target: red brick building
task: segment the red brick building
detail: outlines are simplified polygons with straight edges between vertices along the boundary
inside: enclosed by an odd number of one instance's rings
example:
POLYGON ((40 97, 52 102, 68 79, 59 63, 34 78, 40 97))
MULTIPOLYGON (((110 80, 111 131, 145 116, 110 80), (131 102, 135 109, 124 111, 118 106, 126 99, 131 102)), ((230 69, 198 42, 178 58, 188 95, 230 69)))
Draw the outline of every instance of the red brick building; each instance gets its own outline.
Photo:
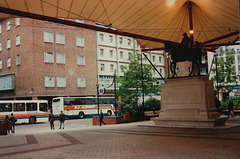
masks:
MULTIPOLYGON (((15 18, 0 21, 0 99, 46 99, 51 100, 52 97, 59 96, 87 96, 96 94, 97 73, 96 52, 96 32, 91 30, 74 27, 26 18, 15 18)), ((91 24, 91 22, 83 21, 86 23, 91 24)))

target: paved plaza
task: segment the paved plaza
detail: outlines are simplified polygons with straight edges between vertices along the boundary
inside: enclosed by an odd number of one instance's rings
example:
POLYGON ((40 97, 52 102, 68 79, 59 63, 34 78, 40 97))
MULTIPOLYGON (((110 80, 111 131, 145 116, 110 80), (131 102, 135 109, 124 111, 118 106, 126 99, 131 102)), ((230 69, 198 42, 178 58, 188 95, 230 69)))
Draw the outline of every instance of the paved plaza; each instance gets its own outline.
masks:
POLYGON ((0 135, 0 158, 5 159, 75 159, 79 158, 84 159, 240 159, 240 126, 236 126, 239 124, 239 117, 235 117, 235 119, 229 121, 227 124, 232 126, 223 129, 183 128, 170 128, 153 126, 153 122, 149 121, 112 125, 100 126, 89 126, 80 128, 68 129, 66 124, 65 130, 49 130, 38 132, 30 132, 5 135, 0 135))

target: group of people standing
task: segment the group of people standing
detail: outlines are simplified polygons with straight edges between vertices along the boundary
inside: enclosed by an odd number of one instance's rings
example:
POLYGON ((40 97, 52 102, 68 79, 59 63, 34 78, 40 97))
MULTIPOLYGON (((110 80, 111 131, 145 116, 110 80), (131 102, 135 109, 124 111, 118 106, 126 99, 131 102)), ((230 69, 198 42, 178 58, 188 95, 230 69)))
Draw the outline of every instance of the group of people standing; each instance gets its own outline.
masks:
MULTIPOLYGON (((50 122, 50 126, 53 131, 55 129, 54 125, 55 117, 53 113, 52 114, 52 109, 49 114, 49 118, 48 121, 50 122)), ((61 126, 64 130, 65 113, 64 115, 63 111, 62 110, 59 117, 60 123, 59 129, 61 129, 61 126)))
POLYGON ((6 122, 7 132, 8 133, 10 133, 11 130, 11 133, 15 133, 15 124, 17 121, 16 117, 14 117, 13 113, 11 113, 11 117, 9 119, 9 117, 7 114, 4 121, 6 122))

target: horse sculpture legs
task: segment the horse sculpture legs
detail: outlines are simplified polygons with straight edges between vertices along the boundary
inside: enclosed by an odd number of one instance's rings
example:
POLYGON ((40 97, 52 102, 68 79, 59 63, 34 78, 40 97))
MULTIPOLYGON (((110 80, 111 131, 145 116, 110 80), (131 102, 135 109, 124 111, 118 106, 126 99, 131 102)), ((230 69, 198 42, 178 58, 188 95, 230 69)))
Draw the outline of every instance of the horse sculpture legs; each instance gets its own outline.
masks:
POLYGON ((170 67, 172 75, 171 78, 174 78, 175 74, 177 78, 176 69, 176 63, 172 62, 171 61, 170 67))

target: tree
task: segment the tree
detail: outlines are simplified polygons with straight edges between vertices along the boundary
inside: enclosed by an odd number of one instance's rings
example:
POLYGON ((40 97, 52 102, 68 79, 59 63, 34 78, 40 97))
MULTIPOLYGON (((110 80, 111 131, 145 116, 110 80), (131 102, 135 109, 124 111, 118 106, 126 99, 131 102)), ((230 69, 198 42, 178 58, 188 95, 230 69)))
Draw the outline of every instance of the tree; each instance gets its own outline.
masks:
MULTIPOLYGON (((130 62, 128 66, 122 66, 121 69, 124 75, 124 76, 119 79, 118 82, 120 86, 119 85, 119 89, 117 92, 118 95, 122 97, 121 103, 121 108, 123 112, 125 111, 131 112, 135 114, 139 113, 140 109, 138 103, 137 104, 138 99, 141 95, 142 94, 138 92, 142 90, 142 82, 141 61, 141 55, 134 51, 132 52, 134 53, 129 55, 129 60, 130 62), (136 110, 132 109, 136 108, 136 110)), ((159 95, 160 93, 160 86, 155 84, 157 81, 157 79, 152 77, 152 73, 153 67, 150 65, 145 65, 147 64, 143 65, 143 79, 144 93, 147 95, 152 94, 159 95)))
MULTIPOLYGON (((233 89, 231 88, 238 83, 236 79, 239 78, 239 75, 236 74, 235 69, 233 66, 235 58, 234 59, 235 51, 222 51, 223 57, 221 57, 217 58, 217 76, 216 73, 216 67, 212 69, 212 71, 214 75, 211 79, 212 80, 214 80, 215 84, 218 80, 218 90, 224 92, 229 92, 233 89)), ((215 89, 217 89, 216 86, 216 84, 215 85, 215 89)))

